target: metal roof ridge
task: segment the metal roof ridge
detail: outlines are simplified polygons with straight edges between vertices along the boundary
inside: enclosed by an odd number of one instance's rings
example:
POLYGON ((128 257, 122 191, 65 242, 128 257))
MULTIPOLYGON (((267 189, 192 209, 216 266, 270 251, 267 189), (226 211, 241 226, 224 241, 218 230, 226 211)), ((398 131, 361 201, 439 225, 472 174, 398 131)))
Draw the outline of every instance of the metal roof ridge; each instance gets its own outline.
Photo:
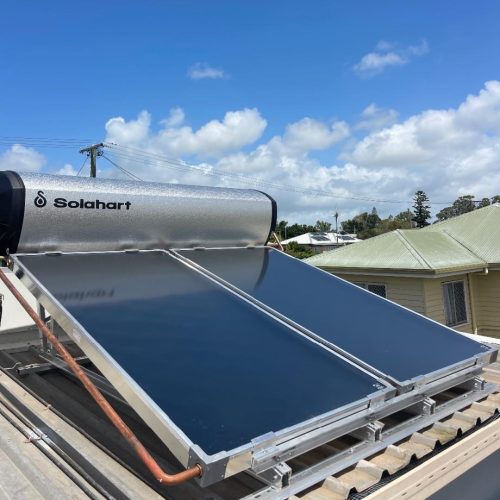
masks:
POLYGON ((431 270, 435 268, 425 259, 425 258, 413 245, 406 237, 401 229, 396 229, 395 232, 403 243, 417 260, 425 267, 431 270))
POLYGON ((455 236, 451 234, 448 230, 444 229, 443 228, 440 232, 444 233, 447 236, 457 243, 465 249, 471 254, 475 257, 477 258, 487 266, 489 265, 488 261, 486 261, 455 236))

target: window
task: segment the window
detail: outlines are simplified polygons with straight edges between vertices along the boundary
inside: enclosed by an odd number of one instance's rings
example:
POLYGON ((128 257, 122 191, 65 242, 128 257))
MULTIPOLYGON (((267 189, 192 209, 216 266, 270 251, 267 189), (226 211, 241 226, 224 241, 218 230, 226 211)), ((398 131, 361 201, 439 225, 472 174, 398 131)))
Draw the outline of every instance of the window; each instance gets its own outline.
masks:
POLYGON ((360 287, 368 290, 373 293, 378 295, 384 298, 386 298, 386 286, 382 284, 360 283, 355 282, 354 284, 360 287))
POLYGON ((446 326, 452 326, 462 324, 467 322, 467 314, 465 296, 465 288, 464 281, 454 281, 456 282, 443 283, 443 296, 445 316, 446 326))
POLYGON ((376 294, 384 298, 386 298, 386 287, 385 285, 377 284, 367 284, 367 289, 371 292, 376 294))

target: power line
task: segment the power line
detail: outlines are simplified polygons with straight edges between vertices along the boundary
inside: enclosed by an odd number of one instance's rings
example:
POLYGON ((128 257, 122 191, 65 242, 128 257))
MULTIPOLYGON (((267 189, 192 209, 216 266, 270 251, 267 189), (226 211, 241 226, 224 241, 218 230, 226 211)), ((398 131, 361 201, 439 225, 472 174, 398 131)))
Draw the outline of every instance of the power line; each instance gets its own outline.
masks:
POLYGON ((20 136, 0 136, 0 145, 5 146, 11 146, 20 145, 26 147, 30 147, 42 149, 73 149, 81 147, 90 142, 96 142, 85 139, 58 139, 41 137, 37 138, 20 136))
POLYGON ((142 181, 144 180, 130 172, 113 161, 105 155, 103 153, 102 157, 104 158, 114 166, 126 174, 131 178, 134 180, 142 181))
MULTIPOLYGON (((404 204, 413 203, 413 200, 395 200, 379 199, 366 196, 349 196, 341 195, 326 191, 310 188, 301 188, 294 186, 282 184, 241 174, 213 168, 208 169, 200 166, 195 166, 183 161, 170 159, 165 157, 136 148, 121 146, 110 143, 104 143, 104 146, 110 149, 114 155, 126 160, 130 160, 141 163, 146 165, 165 166, 171 169, 185 173, 194 172, 205 176, 226 177, 259 186, 283 190, 313 196, 379 203, 383 203, 404 204)), ((450 205, 454 202, 430 202, 430 204, 437 205, 450 205)))
MULTIPOLYGON (((125 160, 137 162, 146 165, 164 166, 170 169, 185 173, 194 173, 200 175, 232 179, 255 186, 282 190, 312 196, 376 203, 401 204, 411 204, 414 200, 391 200, 359 195, 347 196, 313 188, 302 188, 258 178, 243 174, 225 170, 193 165, 181 160, 172 159, 137 148, 110 143, 103 143, 104 147, 109 148, 113 154, 125 160)), ((86 144, 95 142, 89 139, 36 137, 14 136, 0 136, 0 145, 8 145, 12 146, 18 144, 25 146, 41 148, 72 149, 78 148, 86 144)), ((125 169, 106 157, 109 162, 135 180, 141 180, 139 177, 125 169)), ((431 205, 452 205, 453 202, 427 202, 431 205)), ((85 164, 85 161, 79 171, 81 172, 85 164)), ((479 199, 473 201, 479 204, 479 199)))
POLYGON ((84 161, 77 174, 77 176, 79 176, 83 169, 88 159, 88 157, 85 157, 84 161))

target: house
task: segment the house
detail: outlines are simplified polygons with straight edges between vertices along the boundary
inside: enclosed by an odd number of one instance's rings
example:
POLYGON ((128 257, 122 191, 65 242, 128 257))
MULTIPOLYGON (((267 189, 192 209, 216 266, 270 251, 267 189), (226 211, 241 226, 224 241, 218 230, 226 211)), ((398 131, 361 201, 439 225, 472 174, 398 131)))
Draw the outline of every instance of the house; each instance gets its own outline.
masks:
POLYGON ((342 235, 334 232, 311 232, 287 239, 281 242, 281 245, 285 246, 292 242, 309 249, 316 253, 320 253, 338 248, 344 246, 360 242, 361 240, 357 239, 355 234, 346 234, 342 235))
POLYGON ((314 256, 305 261, 316 266, 433 319, 463 332, 500 337, 500 204, 494 204, 466 214, 420 229, 394 231, 366 240, 359 244, 314 256))

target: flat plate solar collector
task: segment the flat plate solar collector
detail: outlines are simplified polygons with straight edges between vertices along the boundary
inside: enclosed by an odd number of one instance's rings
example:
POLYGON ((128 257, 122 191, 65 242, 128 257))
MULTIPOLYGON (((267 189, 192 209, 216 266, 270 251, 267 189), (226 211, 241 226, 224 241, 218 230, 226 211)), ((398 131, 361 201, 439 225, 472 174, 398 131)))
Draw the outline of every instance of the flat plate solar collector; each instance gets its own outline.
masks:
MULTIPOLYGON (((93 362, 187 467, 201 456, 205 462, 220 461, 255 450, 260 444, 299 435, 323 422, 328 423, 368 408, 370 401, 386 397, 394 390, 380 380, 307 337, 164 251, 142 251, 75 254, 17 255, 18 270, 40 301, 87 354, 93 362)), ((261 264, 255 262, 255 269, 247 268, 249 279, 259 279, 261 264)))
POLYGON ((422 379, 429 381, 443 376, 461 367, 473 364, 492 349, 469 339, 438 323, 332 275, 288 256, 282 252, 266 247, 255 248, 190 250, 178 251, 182 256, 287 318, 365 366, 399 386, 409 386, 422 379))

